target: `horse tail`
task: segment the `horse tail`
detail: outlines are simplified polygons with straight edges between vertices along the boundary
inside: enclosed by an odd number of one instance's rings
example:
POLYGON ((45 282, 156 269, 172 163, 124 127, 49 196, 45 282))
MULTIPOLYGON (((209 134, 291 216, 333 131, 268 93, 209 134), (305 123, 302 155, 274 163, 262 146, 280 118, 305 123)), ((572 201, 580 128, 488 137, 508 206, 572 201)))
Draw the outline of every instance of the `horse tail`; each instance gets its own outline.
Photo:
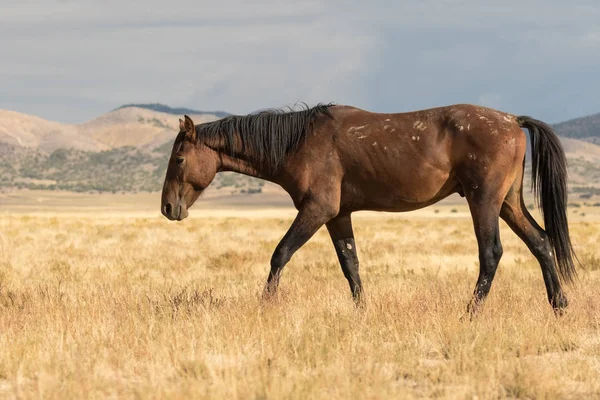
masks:
POLYGON ((530 134, 532 147, 532 188, 538 204, 543 216, 546 232, 554 249, 554 256, 556 260, 560 277, 563 282, 572 283, 577 274, 575 267, 575 261, 579 262, 573 248, 570 238, 567 217, 567 163, 565 153, 558 137, 549 125, 541 121, 525 116, 518 116, 517 121, 522 128, 527 128, 530 134))

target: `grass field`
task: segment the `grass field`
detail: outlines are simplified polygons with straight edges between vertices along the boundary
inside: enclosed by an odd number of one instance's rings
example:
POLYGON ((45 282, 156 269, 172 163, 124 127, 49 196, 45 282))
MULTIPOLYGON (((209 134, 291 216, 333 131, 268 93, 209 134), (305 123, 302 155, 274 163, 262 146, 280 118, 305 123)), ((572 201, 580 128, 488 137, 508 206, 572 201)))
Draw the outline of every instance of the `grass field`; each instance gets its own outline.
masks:
POLYGON ((600 398, 600 208, 580 207, 569 210, 573 240, 584 265, 578 286, 566 288, 571 305, 566 316, 556 319, 548 303, 539 266, 519 239, 502 223, 504 256, 483 313, 474 322, 461 322, 477 276, 477 248, 466 206, 446 204, 407 214, 356 214, 355 229, 368 306, 363 310, 356 310, 326 231, 321 230, 292 260, 283 273, 279 296, 273 303, 261 304, 260 297, 272 252, 294 216, 293 209, 219 208, 205 201, 191 210, 191 218, 178 224, 158 216, 155 195, 134 197, 102 196, 83 198, 28 194, 0 197, 0 398, 237 398, 242 399, 371 398, 600 398))

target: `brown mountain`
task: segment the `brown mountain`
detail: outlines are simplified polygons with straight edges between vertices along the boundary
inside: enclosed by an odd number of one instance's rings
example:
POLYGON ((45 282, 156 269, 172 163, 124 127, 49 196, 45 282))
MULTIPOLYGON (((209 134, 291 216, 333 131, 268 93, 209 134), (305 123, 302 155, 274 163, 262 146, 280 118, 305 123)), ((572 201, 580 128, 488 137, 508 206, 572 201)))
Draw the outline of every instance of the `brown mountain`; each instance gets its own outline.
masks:
POLYGON ((0 143, 7 143, 15 146, 50 151, 59 148, 66 148, 71 147, 82 150, 91 151, 97 151, 105 149, 103 145, 92 138, 81 134, 81 131, 77 125, 71 125, 47 120, 34 116, 6 110, 0 110, 0 143))
MULTIPOLYGON (((72 148, 77 150, 92 151, 108 150, 124 146, 129 146, 153 148, 173 139, 178 129, 178 116, 141 107, 130 106, 117 109, 81 124, 68 124, 50 121, 34 116, 12 111, 0 110, 0 143, 6 143, 16 146, 37 149, 48 152, 63 148, 72 148)), ((189 115, 198 123, 206 122, 218 119, 217 115, 204 113, 189 115)))
POLYGON ((556 124, 553 126, 559 135, 566 137, 583 140, 591 143, 600 144, 600 113, 570 120, 556 124))

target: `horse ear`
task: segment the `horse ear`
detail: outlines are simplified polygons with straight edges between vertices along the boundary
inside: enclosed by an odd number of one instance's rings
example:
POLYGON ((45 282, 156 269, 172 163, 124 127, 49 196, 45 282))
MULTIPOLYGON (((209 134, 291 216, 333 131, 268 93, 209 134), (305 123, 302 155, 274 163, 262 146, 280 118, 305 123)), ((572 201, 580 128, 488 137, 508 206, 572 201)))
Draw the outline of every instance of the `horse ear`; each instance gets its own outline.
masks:
POLYGON ((185 128, 184 120, 180 119, 179 120, 179 130, 184 132, 185 128))
POLYGON ((196 141, 196 132, 195 125, 191 118, 187 115, 184 116, 185 119, 184 124, 184 130, 186 133, 186 137, 191 141, 196 141))

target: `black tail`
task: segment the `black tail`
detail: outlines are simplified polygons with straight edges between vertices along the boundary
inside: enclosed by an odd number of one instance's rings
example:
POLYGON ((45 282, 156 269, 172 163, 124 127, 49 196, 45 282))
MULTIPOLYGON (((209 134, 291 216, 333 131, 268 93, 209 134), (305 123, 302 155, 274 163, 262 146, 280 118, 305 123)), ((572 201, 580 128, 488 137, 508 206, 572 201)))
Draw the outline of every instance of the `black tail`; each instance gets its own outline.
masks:
POLYGON ((555 251, 555 256, 558 266, 558 270, 562 281, 570 284, 577 275, 575 267, 576 256, 574 252, 570 238, 567 217, 567 164, 565 154, 559 139, 551 127, 545 123, 526 116, 521 116, 516 119, 520 126, 529 129, 532 147, 532 188, 537 198, 538 205, 542 212, 546 232, 555 251))

